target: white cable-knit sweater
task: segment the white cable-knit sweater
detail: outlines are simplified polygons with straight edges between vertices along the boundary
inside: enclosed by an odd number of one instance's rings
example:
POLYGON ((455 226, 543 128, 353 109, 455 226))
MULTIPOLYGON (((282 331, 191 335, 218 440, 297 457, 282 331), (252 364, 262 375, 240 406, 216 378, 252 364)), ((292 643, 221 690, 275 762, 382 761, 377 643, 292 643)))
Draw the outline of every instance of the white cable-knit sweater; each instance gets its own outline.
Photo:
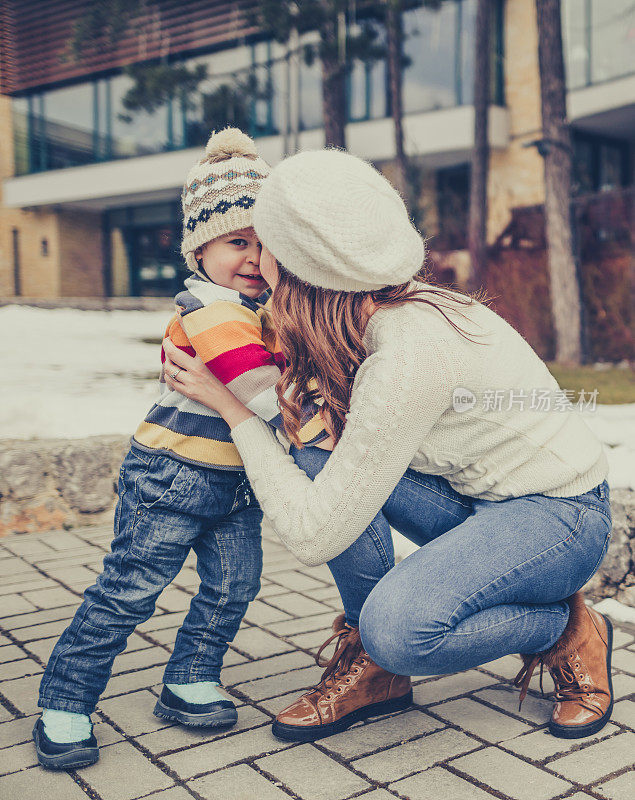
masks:
POLYGON ((281 540, 304 564, 316 565, 330 560, 350 546, 376 516, 407 468, 444 477, 456 491, 469 496, 494 501, 535 493, 561 498, 584 493, 608 477, 608 462, 602 446, 573 405, 564 399, 554 378, 527 342, 500 316, 483 304, 459 305, 433 294, 430 300, 459 310, 467 319, 448 307, 443 310, 479 345, 464 339, 435 308, 417 302, 378 311, 370 318, 364 339, 368 355, 356 374, 345 430, 323 470, 312 481, 294 463, 265 421, 252 416, 231 431, 258 500, 281 540), (470 389, 476 401, 470 410, 453 409, 454 389, 470 389), (552 407, 548 410, 531 409, 532 390, 546 389, 552 407), (497 397, 496 392, 502 392, 503 402, 489 410, 485 399, 497 397), (521 392, 525 393, 524 408, 520 407, 521 392), (516 393, 510 409, 510 390, 516 393), (556 401, 564 410, 554 410, 556 401))

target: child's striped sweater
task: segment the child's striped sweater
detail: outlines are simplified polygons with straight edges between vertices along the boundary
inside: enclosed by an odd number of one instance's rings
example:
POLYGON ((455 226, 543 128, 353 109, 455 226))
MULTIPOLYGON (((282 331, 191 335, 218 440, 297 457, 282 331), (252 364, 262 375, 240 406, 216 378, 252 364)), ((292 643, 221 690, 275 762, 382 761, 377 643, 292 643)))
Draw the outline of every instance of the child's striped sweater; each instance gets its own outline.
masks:
MULTIPOLYGON (((225 384, 252 411, 275 428, 283 429, 275 388, 284 367, 284 358, 277 345, 276 336, 267 311, 261 304, 246 297, 235 290, 193 277, 185 281, 186 290, 176 296, 177 313, 169 322, 166 333, 177 347, 193 356, 199 355, 213 374, 225 384)), ((238 470, 243 468, 242 461, 232 440, 229 427, 219 414, 203 405, 171 390, 162 382, 160 395, 132 438, 135 446, 154 453, 159 452, 190 463, 221 469, 238 470)), ((300 437, 305 444, 314 444, 327 437, 317 406, 312 403, 304 412, 300 437)), ((166 359, 162 350, 162 362, 166 359)))

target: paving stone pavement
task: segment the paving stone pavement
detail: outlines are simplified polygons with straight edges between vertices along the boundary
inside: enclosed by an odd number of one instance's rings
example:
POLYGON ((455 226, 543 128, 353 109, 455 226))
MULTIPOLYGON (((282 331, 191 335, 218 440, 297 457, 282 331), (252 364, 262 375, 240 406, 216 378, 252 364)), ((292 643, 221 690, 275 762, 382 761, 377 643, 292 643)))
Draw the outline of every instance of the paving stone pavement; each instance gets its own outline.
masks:
POLYGON ((635 800, 635 629, 615 626, 614 680, 616 703, 612 721, 597 736, 571 741, 556 739, 545 732, 552 701, 541 697, 536 680, 520 712, 517 691, 510 684, 521 664, 517 656, 506 656, 463 673, 414 679, 414 706, 404 712, 371 720, 313 744, 289 744, 274 739, 269 728, 274 715, 320 677, 313 657, 341 606, 327 567, 305 568, 266 530, 263 535, 264 565, 262 587, 226 657, 222 678, 228 693, 235 698, 239 720, 235 728, 216 735, 169 725, 152 714, 165 663, 197 582, 194 559, 190 557, 174 583, 160 596, 155 614, 131 636, 126 650, 116 659, 111 679, 93 719, 102 754, 97 765, 73 772, 50 773, 38 768, 30 736, 37 714, 37 690, 43 668, 57 638, 72 616, 87 585, 94 581, 111 538, 109 525, 78 530, 11 536, 0 541, 0 798, 45 798, 49 800, 135 800, 142 798, 161 800, 342 800, 346 798, 430 800, 555 800, 635 800))

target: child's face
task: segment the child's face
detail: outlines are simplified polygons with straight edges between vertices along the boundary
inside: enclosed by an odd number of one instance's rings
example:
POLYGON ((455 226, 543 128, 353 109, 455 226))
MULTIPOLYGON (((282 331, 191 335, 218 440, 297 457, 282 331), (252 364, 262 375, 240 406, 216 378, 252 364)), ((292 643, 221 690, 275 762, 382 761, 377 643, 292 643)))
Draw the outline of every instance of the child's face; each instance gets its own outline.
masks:
POLYGON ((260 272, 261 245, 252 227, 222 235, 197 249, 194 254, 206 274, 214 283, 238 291, 251 298, 256 298, 267 289, 267 284, 260 272))

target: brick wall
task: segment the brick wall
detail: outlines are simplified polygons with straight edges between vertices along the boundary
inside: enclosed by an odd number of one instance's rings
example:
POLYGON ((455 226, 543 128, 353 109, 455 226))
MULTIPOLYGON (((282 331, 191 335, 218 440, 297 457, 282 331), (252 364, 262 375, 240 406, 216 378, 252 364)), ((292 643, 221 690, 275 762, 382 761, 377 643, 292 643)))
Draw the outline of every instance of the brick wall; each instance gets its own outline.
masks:
POLYGON ((101 222, 101 214, 72 210, 66 210, 58 214, 58 223, 60 247, 60 272, 61 276, 60 295, 70 297, 98 296, 105 294, 101 222))

